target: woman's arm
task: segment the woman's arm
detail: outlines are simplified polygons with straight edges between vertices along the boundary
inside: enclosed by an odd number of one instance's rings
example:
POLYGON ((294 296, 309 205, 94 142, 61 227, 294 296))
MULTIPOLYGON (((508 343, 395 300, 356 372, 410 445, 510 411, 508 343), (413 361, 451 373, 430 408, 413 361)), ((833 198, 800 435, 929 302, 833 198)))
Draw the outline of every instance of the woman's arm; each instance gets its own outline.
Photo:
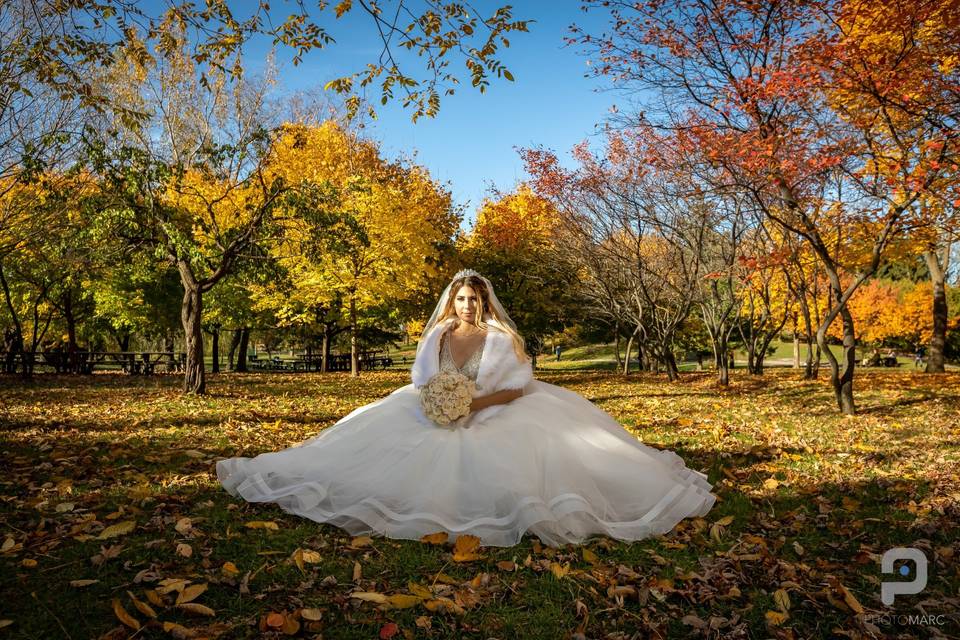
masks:
POLYGON ((522 389, 506 389, 483 396, 475 397, 472 401, 470 407, 470 412, 476 412, 493 405, 500 404, 505 404, 520 397, 524 394, 522 389))

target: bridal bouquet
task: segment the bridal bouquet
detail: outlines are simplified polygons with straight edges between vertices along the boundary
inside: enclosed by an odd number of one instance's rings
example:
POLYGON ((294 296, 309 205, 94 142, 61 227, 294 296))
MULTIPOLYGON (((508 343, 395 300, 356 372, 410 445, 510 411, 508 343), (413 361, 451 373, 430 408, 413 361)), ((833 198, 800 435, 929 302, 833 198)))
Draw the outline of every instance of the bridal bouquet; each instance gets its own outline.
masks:
POLYGON ((438 425, 446 427, 469 413, 470 406, 476 387, 475 383, 466 376, 455 372, 440 372, 432 377, 420 391, 420 402, 426 416, 438 425))

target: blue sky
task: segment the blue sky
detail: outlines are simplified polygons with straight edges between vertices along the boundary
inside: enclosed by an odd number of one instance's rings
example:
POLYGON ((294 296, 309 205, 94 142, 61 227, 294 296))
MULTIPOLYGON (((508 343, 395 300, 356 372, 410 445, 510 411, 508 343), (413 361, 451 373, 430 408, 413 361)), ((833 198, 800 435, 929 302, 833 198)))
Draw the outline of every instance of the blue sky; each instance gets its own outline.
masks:
MULTIPOLYGON (((508 34, 511 46, 500 51, 499 58, 513 73, 515 82, 493 79, 484 95, 471 86, 465 67, 453 67, 462 81, 453 97, 442 97, 440 113, 435 119, 422 118, 414 124, 399 102, 379 107, 379 87, 371 95, 378 108, 379 119, 367 126, 367 134, 381 141, 386 156, 416 153, 416 162, 427 167, 437 180, 448 182, 456 201, 466 207, 464 226, 471 224, 476 210, 490 184, 507 191, 526 176, 515 147, 543 145, 565 155, 574 144, 595 134, 595 124, 601 122, 616 99, 613 93, 593 91, 601 82, 583 75, 589 68, 576 47, 564 46, 563 39, 572 23, 601 32, 608 16, 596 11, 582 12, 578 0, 523 0, 513 3, 515 19, 533 19, 529 33, 515 32, 508 34)), ((382 47, 373 22, 359 7, 342 19, 334 21, 328 8, 322 22, 337 42, 325 49, 309 52, 299 66, 292 66, 290 52, 278 51, 280 91, 304 90, 357 70, 376 60, 382 47)), ((248 68, 255 69, 268 50, 262 44, 249 51, 248 68)), ((484 0, 473 5, 482 13, 492 13, 502 2, 484 0)))

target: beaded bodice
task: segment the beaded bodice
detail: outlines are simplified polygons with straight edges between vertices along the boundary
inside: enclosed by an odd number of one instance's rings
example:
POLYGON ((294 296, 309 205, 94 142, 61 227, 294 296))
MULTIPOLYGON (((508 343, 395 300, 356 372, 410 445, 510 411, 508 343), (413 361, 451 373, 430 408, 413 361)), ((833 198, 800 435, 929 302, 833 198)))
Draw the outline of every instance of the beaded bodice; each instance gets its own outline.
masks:
POLYGON ((486 335, 484 335, 482 344, 473 353, 464 364, 462 368, 457 368, 451 353, 449 343, 449 335, 445 333, 441 338, 440 357, 440 371, 446 371, 457 372, 461 373, 474 381, 476 381, 482 356, 486 341, 486 335))

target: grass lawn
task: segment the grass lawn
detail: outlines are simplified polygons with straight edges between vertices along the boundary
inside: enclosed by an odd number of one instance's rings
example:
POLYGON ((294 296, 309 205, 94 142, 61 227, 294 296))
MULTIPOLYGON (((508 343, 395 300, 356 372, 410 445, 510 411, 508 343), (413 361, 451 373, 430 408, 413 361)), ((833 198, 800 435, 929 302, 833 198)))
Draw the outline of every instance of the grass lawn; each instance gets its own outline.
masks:
POLYGON ((452 540, 442 544, 351 537, 340 530, 286 514, 275 506, 249 504, 226 495, 214 477, 214 461, 223 457, 257 454, 293 445, 408 381, 405 371, 367 372, 358 380, 343 374, 250 373, 210 376, 208 397, 182 397, 179 377, 102 374, 88 377, 40 375, 31 384, 0 376, 0 521, 0 640, 4 638, 391 638, 611 638, 688 637, 773 638, 876 637, 958 637, 960 600, 960 373, 929 376, 904 369, 857 371, 858 416, 838 416, 827 381, 803 382, 796 371, 780 368, 754 378, 735 370, 730 388, 718 389, 711 373, 689 373, 673 384, 654 374, 617 375, 595 369, 539 371, 538 378, 581 393, 614 416, 644 443, 676 451, 692 467, 707 472, 720 500, 705 518, 685 520, 670 534, 630 544, 605 539, 582 546, 550 548, 529 536, 513 549, 481 548, 479 560, 455 561, 452 540), (892 609, 880 603, 880 555, 894 546, 918 547, 928 559, 929 582, 921 594, 898 596, 892 609), (929 616, 921 621, 879 615, 892 613, 929 616))

